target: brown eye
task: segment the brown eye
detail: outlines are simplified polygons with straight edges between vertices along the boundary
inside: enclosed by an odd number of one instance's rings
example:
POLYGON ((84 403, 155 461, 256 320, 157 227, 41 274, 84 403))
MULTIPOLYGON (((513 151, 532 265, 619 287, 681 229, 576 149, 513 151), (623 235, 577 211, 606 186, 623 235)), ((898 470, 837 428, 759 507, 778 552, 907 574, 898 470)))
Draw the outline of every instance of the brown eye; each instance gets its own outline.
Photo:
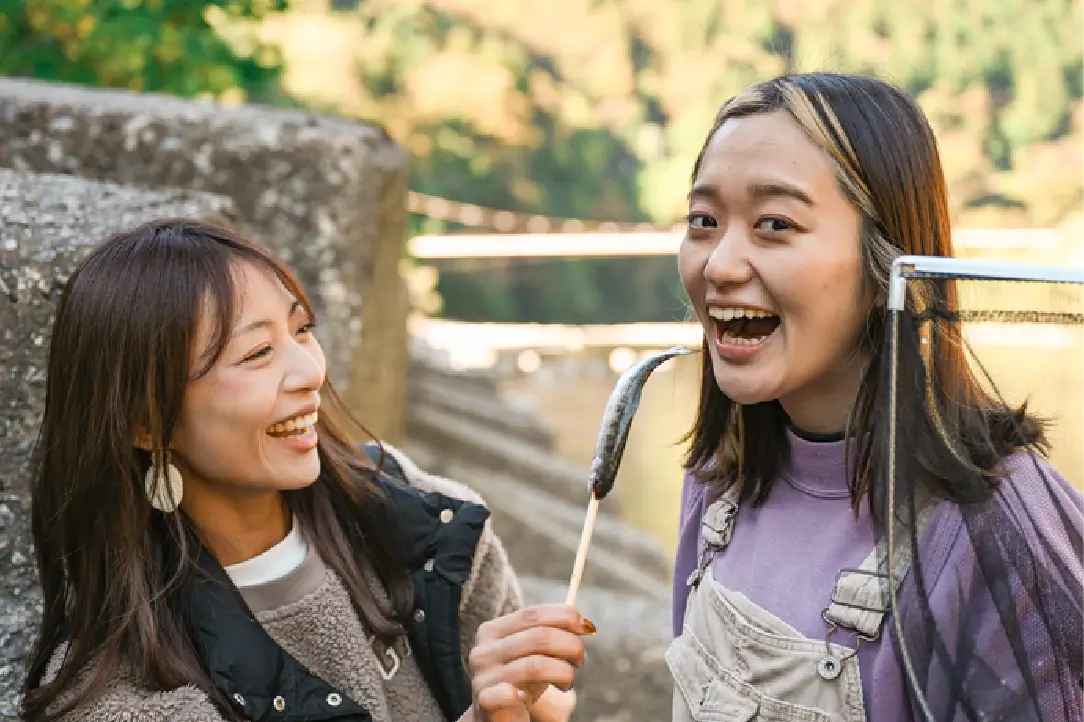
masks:
POLYGON ((703 230, 717 228, 718 224, 716 219, 708 214, 700 213, 690 213, 687 217, 687 223, 690 228, 694 230, 703 230))
POLYGON ((757 222, 756 227, 760 230, 771 232, 783 232, 794 229, 794 225, 785 219, 779 218, 764 218, 757 222))
POLYGON ((256 360, 265 357, 272 352, 272 348, 270 346, 266 346, 259 349, 243 359, 244 363, 245 362, 256 360))

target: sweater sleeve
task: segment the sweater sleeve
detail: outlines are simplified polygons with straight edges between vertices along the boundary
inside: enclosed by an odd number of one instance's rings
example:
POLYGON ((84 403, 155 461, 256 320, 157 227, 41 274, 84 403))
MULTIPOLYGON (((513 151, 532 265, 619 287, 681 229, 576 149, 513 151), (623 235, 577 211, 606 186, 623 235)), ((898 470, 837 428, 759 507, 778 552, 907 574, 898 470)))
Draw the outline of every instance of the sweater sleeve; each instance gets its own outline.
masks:
MULTIPOLYGON (((505 548, 493 529, 491 520, 487 520, 475 552, 471 573, 463 588, 460 605, 460 630, 461 648, 465 663, 469 651, 473 648, 479 627, 487 621, 512 613, 523 607, 523 598, 518 579, 508 559, 505 548)), ((422 471, 419 467, 402 452, 386 444, 385 448, 399 463, 409 483, 424 491, 434 491, 485 506, 483 498, 475 491, 462 483, 422 471)))
MULTIPOLYGON (((125 673, 110 681, 100 695, 60 718, 59 722, 226 722, 218 710, 201 690, 193 686, 186 686, 162 692, 154 692, 140 687, 125 673)), ((43 682, 52 681, 58 673, 67 649, 66 643, 56 650, 43 676, 43 682)), ((72 691, 61 694, 58 704, 62 705, 71 699, 72 691)), ((81 676, 76 679, 76 686, 85 681, 81 676)))
POLYGON ((689 595, 687 580, 697 565, 700 521, 703 517, 707 486, 696 481, 690 472, 686 471, 684 478, 679 525, 679 534, 674 566, 672 601, 672 615, 673 633, 675 637, 680 635, 683 627, 686 603, 689 595))
POLYGON ((913 587, 901 608, 910 660, 931 713, 938 720, 961 720, 978 718, 1068 722, 1084 716, 1084 696, 1081 685, 1081 660, 1084 655, 1081 627, 1084 568, 1079 545, 1084 524, 1082 496, 1059 473, 1044 462, 1022 457, 1007 461, 1008 476, 990 502, 968 509, 947 502, 945 512, 922 547, 923 577, 929 589, 924 599, 913 587))

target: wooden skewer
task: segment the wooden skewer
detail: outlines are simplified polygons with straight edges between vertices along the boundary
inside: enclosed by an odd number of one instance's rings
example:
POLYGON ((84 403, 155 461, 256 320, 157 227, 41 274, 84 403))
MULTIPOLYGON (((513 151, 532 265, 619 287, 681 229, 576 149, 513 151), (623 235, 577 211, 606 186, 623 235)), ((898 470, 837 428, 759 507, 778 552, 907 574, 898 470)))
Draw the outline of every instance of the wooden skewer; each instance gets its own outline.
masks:
POLYGON ((592 493, 575 559, 574 566, 565 605, 574 606, 585 566, 588 548, 591 540, 599 508, 600 499, 592 493))

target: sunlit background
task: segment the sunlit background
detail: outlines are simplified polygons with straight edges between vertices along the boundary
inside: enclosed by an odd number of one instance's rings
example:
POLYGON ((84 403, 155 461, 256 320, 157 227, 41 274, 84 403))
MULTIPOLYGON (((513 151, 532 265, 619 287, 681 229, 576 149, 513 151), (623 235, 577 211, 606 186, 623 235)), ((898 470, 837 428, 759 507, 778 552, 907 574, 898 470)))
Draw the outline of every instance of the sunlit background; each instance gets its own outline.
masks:
MULTIPOLYGON (((1082 6, 1079 0, 845 0, 368 0, 129 0, 0 0, 0 74, 321 110, 378 123, 412 155, 410 252, 403 266, 415 308, 410 328, 456 368, 493 373, 508 398, 539 415, 555 429, 559 453, 587 463, 603 406, 617 375, 643 354, 677 343, 698 344, 698 328, 689 325, 673 259, 690 167, 719 103, 748 84, 788 70, 833 69, 876 72, 915 94, 936 128, 948 178, 959 246, 965 256, 1081 266, 1084 228, 1084 104, 1082 98, 1082 6)), ((697 359, 681 359, 653 375, 634 427, 622 473, 625 518, 671 545, 676 531, 682 438, 696 402, 697 359)), ((1055 334, 1013 329, 977 336, 981 353, 1014 400, 1025 399, 1057 419, 1054 460, 1078 486, 1084 478, 1081 456, 1084 342, 1078 329, 1055 334)))

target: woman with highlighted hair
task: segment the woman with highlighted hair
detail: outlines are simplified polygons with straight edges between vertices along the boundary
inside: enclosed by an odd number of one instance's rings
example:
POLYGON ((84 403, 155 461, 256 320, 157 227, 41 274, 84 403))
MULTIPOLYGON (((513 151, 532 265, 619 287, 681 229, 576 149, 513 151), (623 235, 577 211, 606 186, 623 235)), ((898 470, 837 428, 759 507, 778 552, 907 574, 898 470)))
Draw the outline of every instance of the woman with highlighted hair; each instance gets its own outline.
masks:
POLYGON ((688 451, 674 584, 674 635, 666 657, 675 680, 674 720, 822 720, 845 721, 1080 720, 1082 703, 1082 498, 1045 459, 1044 425, 1023 408, 1013 408, 977 379, 965 355, 950 283, 941 284, 942 293, 909 300, 899 390, 885 383, 886 300, 891 263, 900 255, 952 256, 949 205, 935 137, 918 104, 898 89, 875 78, 826 73, 787 75, 752 86, 723 104, 693 169, 687 227, 678 257, 680 276, 705 334, 700 401, 688 451), (885 416, 890 401, 899 407, 894 456, 889 453, 885 416), (900 538, 890 559, 886 540, 891 527, 900 538), (893 500, 885 494, 890 473, 899 491, 893 500))

